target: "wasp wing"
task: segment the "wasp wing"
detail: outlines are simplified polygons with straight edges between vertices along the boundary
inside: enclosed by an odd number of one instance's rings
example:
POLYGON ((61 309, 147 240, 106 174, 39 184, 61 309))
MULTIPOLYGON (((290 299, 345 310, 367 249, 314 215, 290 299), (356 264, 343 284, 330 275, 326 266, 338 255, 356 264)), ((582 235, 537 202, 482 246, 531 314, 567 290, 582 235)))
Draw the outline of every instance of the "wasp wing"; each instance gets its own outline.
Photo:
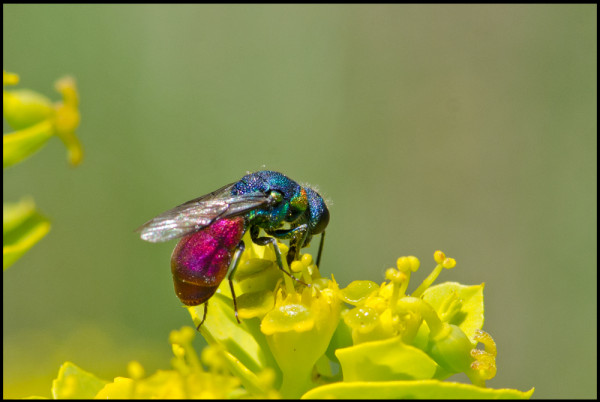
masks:
POLYGON ((181 237, 195 232, 209 225, 219 218, 238 216, 252 210, 266 206, 270 203, 270 199, 264 194, 259 192, 236 195, 231 195, 231 189, 235 183, 231 183, 211 193, 189 201, 161 214, 147 222, 137 229, 142 239, 151 242, 162 242, 181 237))

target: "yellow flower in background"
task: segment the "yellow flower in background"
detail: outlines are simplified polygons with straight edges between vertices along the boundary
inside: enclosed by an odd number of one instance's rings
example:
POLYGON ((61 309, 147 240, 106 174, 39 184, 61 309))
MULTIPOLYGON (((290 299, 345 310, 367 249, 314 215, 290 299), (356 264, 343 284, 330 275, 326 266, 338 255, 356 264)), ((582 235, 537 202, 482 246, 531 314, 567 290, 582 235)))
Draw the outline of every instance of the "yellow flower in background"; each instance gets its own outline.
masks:
MULTIPOLYGON (((80 123, 79 99, 75 80, 71 77, 64 77, 56 82, 55 88, 62 96, 62 101, 53 103, 46 97, 34 91, 27 89, 3 89, 3 114, 6 121, 15 131, 3 135, 3 167, 6 168, 22 161, 36 152, 53 136, 60 138, 67 148, 71 165, 76 166, 81 162, 83 155, 82 146, 75 133, 80 123)), ((19 81, 19 77, 15 74, 3 72, 3 86, 16 85, 19 81)))
MULTIPOLYGON (((23 161, 43 147, 51 137, 56 136, 62 140, 68 151, 68 158, 71 165, 76 166, 81 162, 83 155, 82 146, 75 133, 80 121, 79 98, 74 78, 66 77, 57 81, 55 87, 62 96, 62 101, 52 103, 47 97, 28 89, 3 89, 3 118, 14 131, 3 135, 3 169, 23 161)), ((3 204, 3 270, 7 269, 50 231, 50 221, 36 209, 34 201, 31 197, 24 197, 20 202, 3 204)), ((13 86, 19 83, 19 75, 3 71, 3 86, 13 86)))

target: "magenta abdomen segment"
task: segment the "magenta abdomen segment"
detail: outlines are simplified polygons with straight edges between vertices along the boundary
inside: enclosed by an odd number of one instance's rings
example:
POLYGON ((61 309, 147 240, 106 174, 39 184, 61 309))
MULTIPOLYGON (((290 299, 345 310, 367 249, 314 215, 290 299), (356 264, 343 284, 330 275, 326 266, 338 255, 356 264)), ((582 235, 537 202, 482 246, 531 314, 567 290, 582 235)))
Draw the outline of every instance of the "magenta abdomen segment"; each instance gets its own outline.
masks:
POLYGON ((171 266, 176 294, 185 305, 194 306, 206 302, 215 292, 227 273, 232 257, 233 252, 241 240, 245 230, 244 217, 239 217, 225 219, 219 219, 207 227, 195 233, 183 237, 174 249, 171 259, 171 266))

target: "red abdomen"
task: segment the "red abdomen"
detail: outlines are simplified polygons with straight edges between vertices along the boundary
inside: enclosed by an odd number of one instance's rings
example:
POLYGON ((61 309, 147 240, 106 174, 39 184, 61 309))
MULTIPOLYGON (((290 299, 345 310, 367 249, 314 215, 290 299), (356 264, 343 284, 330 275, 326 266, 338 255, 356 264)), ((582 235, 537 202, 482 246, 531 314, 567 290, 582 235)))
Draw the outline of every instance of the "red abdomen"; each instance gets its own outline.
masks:
POLYGON ((233 218, 217 220, 206 228, 182 238, 174 249, 171 259, 171 266, 176 294, 185 305, 194 306, 206 302, 215 292, 227 273, 230 265, 233 252, 241 240, 245 230, 244 220, 241 216, 233 218))

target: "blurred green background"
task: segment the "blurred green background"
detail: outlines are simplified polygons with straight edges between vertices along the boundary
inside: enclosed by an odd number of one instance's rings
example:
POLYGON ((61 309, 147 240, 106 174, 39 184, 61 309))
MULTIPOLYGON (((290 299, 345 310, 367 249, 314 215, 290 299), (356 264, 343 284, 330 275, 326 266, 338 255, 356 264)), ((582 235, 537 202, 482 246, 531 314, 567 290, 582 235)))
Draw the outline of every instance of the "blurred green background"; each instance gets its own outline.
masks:
POLYGON ((169 367, 168 331, 192 323, 173 291, 169 261, 175 242, 156 244, 144 243, 133 230, 160 212, 241 178, 247 172, 266 168, 279 171, 300 182, 315 184, 333 205, 321 269, 345 286, 354 279, 383 280, 384 271, 403 255, 419 256, 421 265, 410 290, 434 267, 433 252, 440 248, 459 263, 439 278, 470 284, 485 282, 486 329, 498 344, 498 374, 488 385, 526 390, 535 385, 537 398, 593 398, 597 396, 597 182, 597 69, 597 5, 482 5, 476 6, 340 5, 3 5, 3 68, 21 75, 20 88, 33 88, 57 100, 52 83, 67 73, 78 79, 83 121, 78 132, 86 151, 81 167, 68 168, 65 149, 57 138, 26 162, 3 171, 4 201, 15 201, 28 193, 54 224, 49 235, 3 275, 3 396, 47 395, 60 365, 67 359, 106 379, 125 374, 128 361, 138 359, 148 372, 169 367))

